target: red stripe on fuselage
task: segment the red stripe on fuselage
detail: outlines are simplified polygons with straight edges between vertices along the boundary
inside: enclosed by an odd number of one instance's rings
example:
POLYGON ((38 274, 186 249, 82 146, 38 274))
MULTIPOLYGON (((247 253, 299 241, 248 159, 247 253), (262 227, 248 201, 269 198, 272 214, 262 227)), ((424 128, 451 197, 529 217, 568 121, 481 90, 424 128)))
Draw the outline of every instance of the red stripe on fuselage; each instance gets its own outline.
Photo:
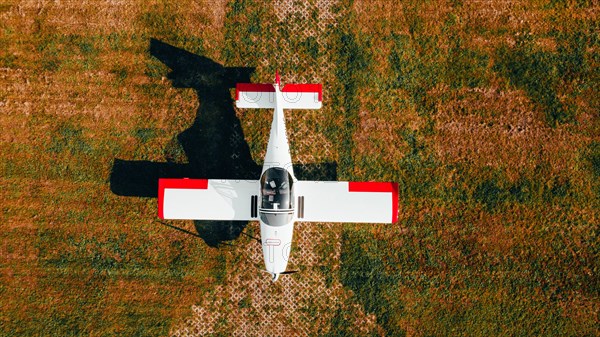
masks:
POLYGON ((160 219, 164 219, 163 203, 164 199, 164 192, 166 188, 175 189, 208 189, 208 179, 190 179, 186 178, 182 179, 177 179, 161 178, 158 183, 159 187, 158 196, 158 215, 160 219))
POLYGON ((349 192, 392 192, 392 221, 393 223, 397 222, 398 218, 398 183, 382 182, 349 182, 348 189, 349 187, 349 192))

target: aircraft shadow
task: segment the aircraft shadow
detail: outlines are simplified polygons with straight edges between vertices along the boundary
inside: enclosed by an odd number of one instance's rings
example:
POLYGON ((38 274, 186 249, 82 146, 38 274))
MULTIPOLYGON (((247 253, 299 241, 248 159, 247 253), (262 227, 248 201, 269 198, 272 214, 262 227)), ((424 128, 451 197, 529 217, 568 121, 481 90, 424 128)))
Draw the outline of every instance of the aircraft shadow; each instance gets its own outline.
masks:
MULTIPOLYGON (((254 68, 248 67, 226 67, 206 57, 197 55, 155 39, 150 39, 149 53, 171 69, 167 77, 175 88, 191 88, 196 91, 200 104, 194 121, 190 127, 177 135, 176 141, 187 157, 187 164, 176 163, 167 153, 167 162, 132 161, 115 158, 110 176, 110 188, 113 193, 120 196, 157 197, 159 178, 251 179, 259 179, 261 166, 252 159, 249 146, 245 140, 240 121, 236 116, 230 90, 236 83, 249 82, 254 68)), ((194 221, 196 232, 210 247, 216 247, 227 241, 238 238, 248 223, 247 221, 194 221)), ((336 180, 336 163, 318 163, 306 165, 294 165, 296 177, 302 180, 336 180)))

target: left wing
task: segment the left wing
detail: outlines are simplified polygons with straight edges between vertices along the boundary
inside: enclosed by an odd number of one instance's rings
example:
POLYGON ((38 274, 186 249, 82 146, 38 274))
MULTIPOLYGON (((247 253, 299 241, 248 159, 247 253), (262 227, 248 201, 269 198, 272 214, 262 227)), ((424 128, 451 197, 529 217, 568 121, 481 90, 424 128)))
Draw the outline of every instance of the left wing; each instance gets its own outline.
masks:
POLYGON ((298 181, 293 184, 297 198, 296 207, 297 211, 296 215, 297 221, 332 222, 393 223, 398 220, 398 183, 374 182, 340 182, 298 181))
POLYGON ((159 205, 159 218, 164 219, 216 220, 257 220, 257 205, 259 186, 259 180, 232 180, 210 179, 159 179, 158 201, 159 205))

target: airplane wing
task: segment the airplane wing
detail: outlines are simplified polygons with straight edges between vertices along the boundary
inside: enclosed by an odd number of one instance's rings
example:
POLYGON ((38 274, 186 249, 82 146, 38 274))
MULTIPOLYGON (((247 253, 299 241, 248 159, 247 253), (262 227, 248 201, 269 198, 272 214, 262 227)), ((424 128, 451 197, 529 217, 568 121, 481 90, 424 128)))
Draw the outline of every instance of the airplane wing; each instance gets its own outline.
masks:
POLYGON ((257 220, 257 204, 259 188, 259 180, 233 180, 211 179, 159 179, 158 201, 159 205, 159 218, 164 219, 216 220, 257 220))
POLYGON ((296 206, 297 212, 297 221, 321 222, 394 223, 398 218, 398 183, 366 182, 329 182, 307 181, 297 181, 294 185, 295 193, 297 200, 296 206))

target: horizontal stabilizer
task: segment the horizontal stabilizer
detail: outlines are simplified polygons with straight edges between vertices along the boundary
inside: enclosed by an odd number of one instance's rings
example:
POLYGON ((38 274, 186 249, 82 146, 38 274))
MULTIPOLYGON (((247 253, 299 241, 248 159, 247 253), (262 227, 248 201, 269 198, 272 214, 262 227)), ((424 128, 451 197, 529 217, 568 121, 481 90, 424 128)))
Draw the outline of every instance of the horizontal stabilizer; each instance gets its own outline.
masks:
MULTIPOLYGON (((322 105, 322 84, 286 84, 281 90, 281 94, 282 102, 280 102, 283 109, 320 109, 322 105)), ((275 108, 275 87, 271 84, 241 83, 236 84, 236 106, 239 108, 275 108)))

